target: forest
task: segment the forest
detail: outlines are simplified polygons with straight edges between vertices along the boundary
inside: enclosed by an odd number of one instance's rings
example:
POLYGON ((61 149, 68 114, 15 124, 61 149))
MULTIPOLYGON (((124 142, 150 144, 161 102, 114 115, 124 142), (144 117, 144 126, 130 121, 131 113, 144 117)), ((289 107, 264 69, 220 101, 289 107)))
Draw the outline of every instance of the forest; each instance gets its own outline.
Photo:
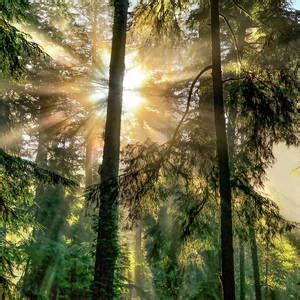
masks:
POLYGON ((0 0, 0 300, 111 300, 115 299, 132 300, 300 300, 300 158, 299 154, 300 104, 300 1, 278 0, 11 0, 0 0))

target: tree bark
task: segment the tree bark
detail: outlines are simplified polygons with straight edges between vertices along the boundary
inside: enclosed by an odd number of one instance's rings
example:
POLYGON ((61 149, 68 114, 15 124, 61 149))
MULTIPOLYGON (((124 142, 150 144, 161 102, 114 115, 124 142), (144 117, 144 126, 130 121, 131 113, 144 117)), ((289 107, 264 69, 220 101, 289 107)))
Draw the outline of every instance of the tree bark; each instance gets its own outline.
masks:
POLYGON ((225 300, 235 300, 235 294, 234 272, 233 253, 233 244, 232 221, 232 217, 230 176, 228 150, 226 130, 222 82, 221 61, 220 33, 219 10, 219 4, 218 0, 211 0, 211 20, 212 52, 212 71, 213 83, 214 105, 215 121, 216 133, 217 151, 219 171, 219 178, 221 205, 221 240, 222 262, 222 273, 223 295, 225 300))
POLYGON ((239 240, 239 254, 240 262, 239 260, 240 276, 240 300, 245 300, 245 254, 244 243, 242 239, 240 237, 239 240))
POLYGON ((140 290, 141 289, 143 290, 142 270, 142 226, 141 221, 139 221, 135 232, 135 260, 136 264, 135 269, 135 285, 139 287, 140 289, 138 290, 136 290, 136 294, 142 299, 142 294, 141 296, 140 290))
POLYGON ((261 290, 260 275, 258 257, 258 253, 256 240, 255 233, 255 229, 253 225, 250 225, 249 230, 250 244, 252 260, 253 272, 254 279, 255 293, 256 300, 261 300, 262 298, 261 290))
POLYGON ((121 118, 122 103, 123 83, 125 68, 125 56, 126 34, 128 4, 127 0, 114 0, 114 18, 112 47, 110 67, 109 90, 104 142, 104 151, 101 171, 99 168, 99 173, 101 177, 101 198, 99 211, 98 232, 96 250, 96 257, 94 278, 93 295, 92 299, 96 300, 100 299, 107 300, 113 299, 114 293, 114 274, 116 261, 118 254, 118 239, 117 235, 118 225, 118 178, 119 166, 120 144, 121 118))
MULTIPOLYGON (((7 135, 10 129, 9 123, 9 119, 10 113, 8 102, 4 99, 0 99, 0 133, 3 138, 3 135, 7 135)), ((3 210, 1 210, 0 215, 0 250, 1 248, 0 255, 1 258, 4 253, 6 246, 7 248, 6 241, 7 229, 6 225, 5 214, 3 210)), ((2 300, 5 300, 6 296, 6 292, 7 288, 6 283, 6 279, 4 274, 0 274, 0 295, 2 300)), ((8 151, 10 147, 7 147, 10 145, 6 145, 5 140, 0 140, 0 146, 4 151, 8 151)), ((4 199, 0 199, 0 206, 5 205, 5 201, 4 199)), ((1 264, 2 262, 0 258, 1 264)))

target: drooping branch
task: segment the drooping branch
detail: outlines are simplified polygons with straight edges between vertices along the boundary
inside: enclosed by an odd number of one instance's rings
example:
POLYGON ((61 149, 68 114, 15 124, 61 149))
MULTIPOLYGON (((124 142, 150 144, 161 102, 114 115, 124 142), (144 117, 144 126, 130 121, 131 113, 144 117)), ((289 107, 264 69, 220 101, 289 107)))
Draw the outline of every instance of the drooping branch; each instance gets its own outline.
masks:
POLYGON ((254 21, 256 21, 252 15, 244 8, 234 0, 233 0, 233 4, 239 9, 247 16, 254 21))
POLYGON ((36 163, 14 156, 7 154, 4 150, 0 149, 0 165, 9 173, 13 176, 27 177, 29 176, 37 180, 48 183, 56 184, 60 183, 68 187, 76 187, 79 185, 74 180, 68 179, 52 171, 39 167, 36 163))
MULTIPOLYGON (((123 174, 119 175, 119 183, 122 187, 121 193, 121 197, 125 199, 131 203, 130 206, 134 206, 134 210, 136 210, 138 205, 136 204, 145 194, 157 179, 160 171, 164 163, 168 158, 178 136, 180 129, 189 113, 193 94, 195 86, 203 74, 213 67, 210 65, 202 69, 193 80, 190 86, 185 110, 180 120, 175 129, 171 139, 166 144, 164 151, 160 154, 159 147, 156 146, 151 148, 153 153, 157 153, 157 156, 152 158, 153 161, 142 166, 138 165, 133 161, 138 159, 131 159, 131 163, 127 168, 123 174), (133 184, 135 188, 132 188, 133 184)), ((100 184, 96 184, 88 187, 86 190, 86 196, 87 202, 94 202, 94 201, 99 193, 100 184)), ((145 159, 146 155, 139 158, 141 159, 145 159)), ((107 180, 107 185, 109 188, 109 180, 107 180)), ((124 163, 128 163, 125 158, 124 163)), ((97 207, 100 203, 96 203, 97 207)))
POLYGON ((241 57, 239 48, 237 40, 234 32, 233 29, 230 24, 229 21, 225 15, 221 13, 218 14, 224 19, 224 20, 230 31, 233 38, 234 45, 237 55, 237 59, 239 64, 241 65, 241 57))
POLYGON ((201 70, 195 78, 192 83, 190 87, 188 96, 186 108, 184 113, 174 132, 173 136, 169 143, 169 146, 166 152, 166 154, 167 154, 173 145, 176 139, 180 129, 187 116, 189 112, 191 101, 195 85, 203 74, 209 70, 212 69, 212 65, 209 65, 201 70))

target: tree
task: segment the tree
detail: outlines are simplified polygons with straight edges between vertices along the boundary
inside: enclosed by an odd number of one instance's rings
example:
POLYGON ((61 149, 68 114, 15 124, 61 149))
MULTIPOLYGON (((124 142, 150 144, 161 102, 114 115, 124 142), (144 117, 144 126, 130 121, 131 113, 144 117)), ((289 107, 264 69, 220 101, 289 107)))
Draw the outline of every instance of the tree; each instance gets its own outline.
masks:
MULTIPOLYGON (((120 144, 130 143, 121 153, 119 185, 114 181, 94 185, 93 150, 102 151, 100 135, 103 127, 107 79, 106 51, 112 34, 104 25, 112 22, 110 1, 88 0, 53 4, 31 2, 30 9, 21 6, 28 1, 4 1, 0 6, 8 26, 16 23, 6 11, 26 14, 27 22, 15 27, 30 35, 22 35, 27 40, 40 41, 43 49, 54 56, 48 59, 28 56, 23 50, 13 54, 27 76, 19 80, 19 72, 12 73, 5 58, 6 76, 1 82, 0 119, 1 146, 5 152, 0 151, 0 208, 2 232, 8 234, 1 241, 0 277, 7 298, 26 298, 22 291, 24 277, 18 278, 19 273, 33 275, 25 287, 37 298, 91 299, 97 225, 92 207, 84 208, 83 189, 63 191, 62 185, 51 186, 49 180, 36 180, 49 172, 46 168, 61 170, 64 176, 76 176, 88 192, 95 189, 94 198, 105 209, 110 207, 114 188, 120 196, 114 210, 112 227, 106 227, 108 239, 112 238, 118 254, 111 277, 113 298, 138 296, 142 299, 222 299, 221 271, 219 169, 216 154, 216 135, 214 121, 211 69, 211 33, 210 6, 208 1, 173 0, 143 0, 130 15, 130 38, 126 44, 131 59, 147 72, 147 78, 139 92, 143 104, 130 114, 129 127, 126 110, 120 144), (138 231, 136 237, 129 231, 139 223, 143 223, 143 235, 138 231), (41 165, 13 157, 7 153, 34 159, 41 165), (140 262, 142 262, 143 279, 139 279, 140 262), (136 266, 136 279, 130 278, 136 266), (104 38, 95 37, 101 30, 104 38), (100 192, 111 198, 98 197, 100 192)), ((256 280, 268 296, 280 298, 298 297, 299 265, 296 261, 296 250, 286 241, 273 239, 287 231, 289 226, 281 217, 277 206, 257 192, 263 189, 265 170, 274 162, 273 145, 279 142, 295 144, 295 115, 298 93, 296 84, 297 27, 285 1, 225 1, 220 4, 220 30, 224 108, 228 139, 231 188, 233 203, 234 249, 238 249, 238 237, 241 243, 240 260, 234 267, 240 270, 241 287, 239 297, 255 297, 255 287, 252 267, 258 265, 260 279, 256 280), (251 253, 249 227, 255 225, 256 261, 252 264, 251 253)), ((106 249, 102 252, 111 268, 111 254, 106 249)), ((103 214, 105 222, 110 216, 106 209, 103 214)), ((9 54, 7 45, 0 53, 9 54)))
POLYGON ((255 292, 256 300, 260 300, 262 299, 261 290, 260 271, 259 268, 258 255, 256 238, 255 233, 255 227, 252 223, 249 227, 249 233, 250 241, 251 253, 253 269, 254 284, 255 288, 255 292))
POLYGON ((224 299, 233 300, 235 299, 234 266, 233 257, 233 240, 232 217, 231 189, 230 180, 229 162, 225 116, 222 81, 221 64, 220 35, 219 12, 219 0, 211 0, 211 13, 212 47, 212 74, 214 97, 215 125, 216 131, 217 152, 219 171, 219 184, 221 203, 221 241, 222 263, 222 273, 223 293, 224 299))
POLYGON ((240 283, 240 300, 245 300, 245 252, 244 245, 243 241, 241 237, 239 237, 239 259, 240 283))
POLYGON ((26 68, 26 64, 28 63, 29 59, 35 56, 39 56, 43 53, 40 47, 36 43, 29 41, 29 37, 24 33, 11 24, 14 21, 23 21, 28 19, 28 15, 30 10, 29 1, 27 0, 21 1, 14 0, 10 1, 1 1, 0 6, 1 15, 0 22, 0 38, 2 45, 0 52, 1 65, 0 66, 0 75, 3 77, 10 77, 16 79, 23 75, 26 68))
POLYGON ((113 299, 114 293, 114 278, 115 266, 118 255, 118 188, 119 159, 120 151, 120 139, 121 121, 122 101, 123 83, 125 67, 125 56, 126 34, 127 23, 128 1, 116 0, 114 3, 114 19, 111 58, 110 67, 109 90, 104 142, 104 151, 102 164, 99 169, 99 173, 101 177, 101 195, 99 211, 98 232, 96 250, 96 257, 94 278, 93 295, 94 300, 102 299, 106 300, 113 299))

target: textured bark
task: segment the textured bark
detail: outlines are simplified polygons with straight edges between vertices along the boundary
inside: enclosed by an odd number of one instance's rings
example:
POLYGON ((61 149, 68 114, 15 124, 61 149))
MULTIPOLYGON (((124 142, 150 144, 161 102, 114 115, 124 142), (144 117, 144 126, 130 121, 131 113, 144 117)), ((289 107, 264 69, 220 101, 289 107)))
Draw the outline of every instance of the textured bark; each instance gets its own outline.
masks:
POLYGON ((240 237, 239 240, 239 256, 240 260, 239 260, 240 278, 240 300, 245 300, 245 254, 244 243, 242 239, 240 237))
POLYGON ((118 242, 117 238, 118 222, 118 207, 117 203, 118 193, 118 182, 120 143, 121 117, 122 103, 123 83, 125 67, 125 54, 128 2, 123 0, 114 0, 114 18, 112 48, 110 67, 109 90, 104 142, 104 152, 101 170, 99 170, 101 178, 101 198, 99 212, 98 234, 97 238, 96 253, 93 293, 93 300, 101 299, 106 300, 113 299, 114 293, 114 274, 116 261, 118 254, 118 242))
POLYGON ((258 257, 258 253, 256 239, 255 233, 255 229, 253 225, 250 225, 249 230, 250 243, 252 262, 253 270, 254 284, 255 290, 255 294, 256 300, 261 300, 262 298, 261 290, 260 275, 258 257))
MULTIPOLYGON (((4 100, 5 99, 0 99, 0 131, 1 137, 2 137, 8 133, 10 129, 9 122, 9 110, 8 101, 4 100)), ((6 242, 7 229, 6 226, 5 215, 3 211, 1 211, 0 214, 0 263, 2 263, 1 256, 2 258, 2 251, 5 251, 5 247, 7 247, 6 242)), ((6 279, 4 274, 0 274, 0 297, 4 300, 6 296, 6 279)), ((6 151, 10 150, 5 143, 5 140, 1 139, 0 140, 0 148, 1 148, 5 151, 6 151)), ((0 199, 0 207, 5 204, 5 200, 4 199, 0 199)))
POLYGON ((221 240, 222 262, 222 273, 223 295, 225 300, 235 300, 235 294, 234 272, 233 253, 233 244, 232 221, 232 217, 230 176, 228 150, 226 130, 222 82, 221 63, 220 38, 219 7, 218 0, 211 0, 211 18, 212 50, 212 69, 213 83, 214 105, 215 121, 216 133, 217 151, 219 171, 219 179, 221 203, 221 240))

